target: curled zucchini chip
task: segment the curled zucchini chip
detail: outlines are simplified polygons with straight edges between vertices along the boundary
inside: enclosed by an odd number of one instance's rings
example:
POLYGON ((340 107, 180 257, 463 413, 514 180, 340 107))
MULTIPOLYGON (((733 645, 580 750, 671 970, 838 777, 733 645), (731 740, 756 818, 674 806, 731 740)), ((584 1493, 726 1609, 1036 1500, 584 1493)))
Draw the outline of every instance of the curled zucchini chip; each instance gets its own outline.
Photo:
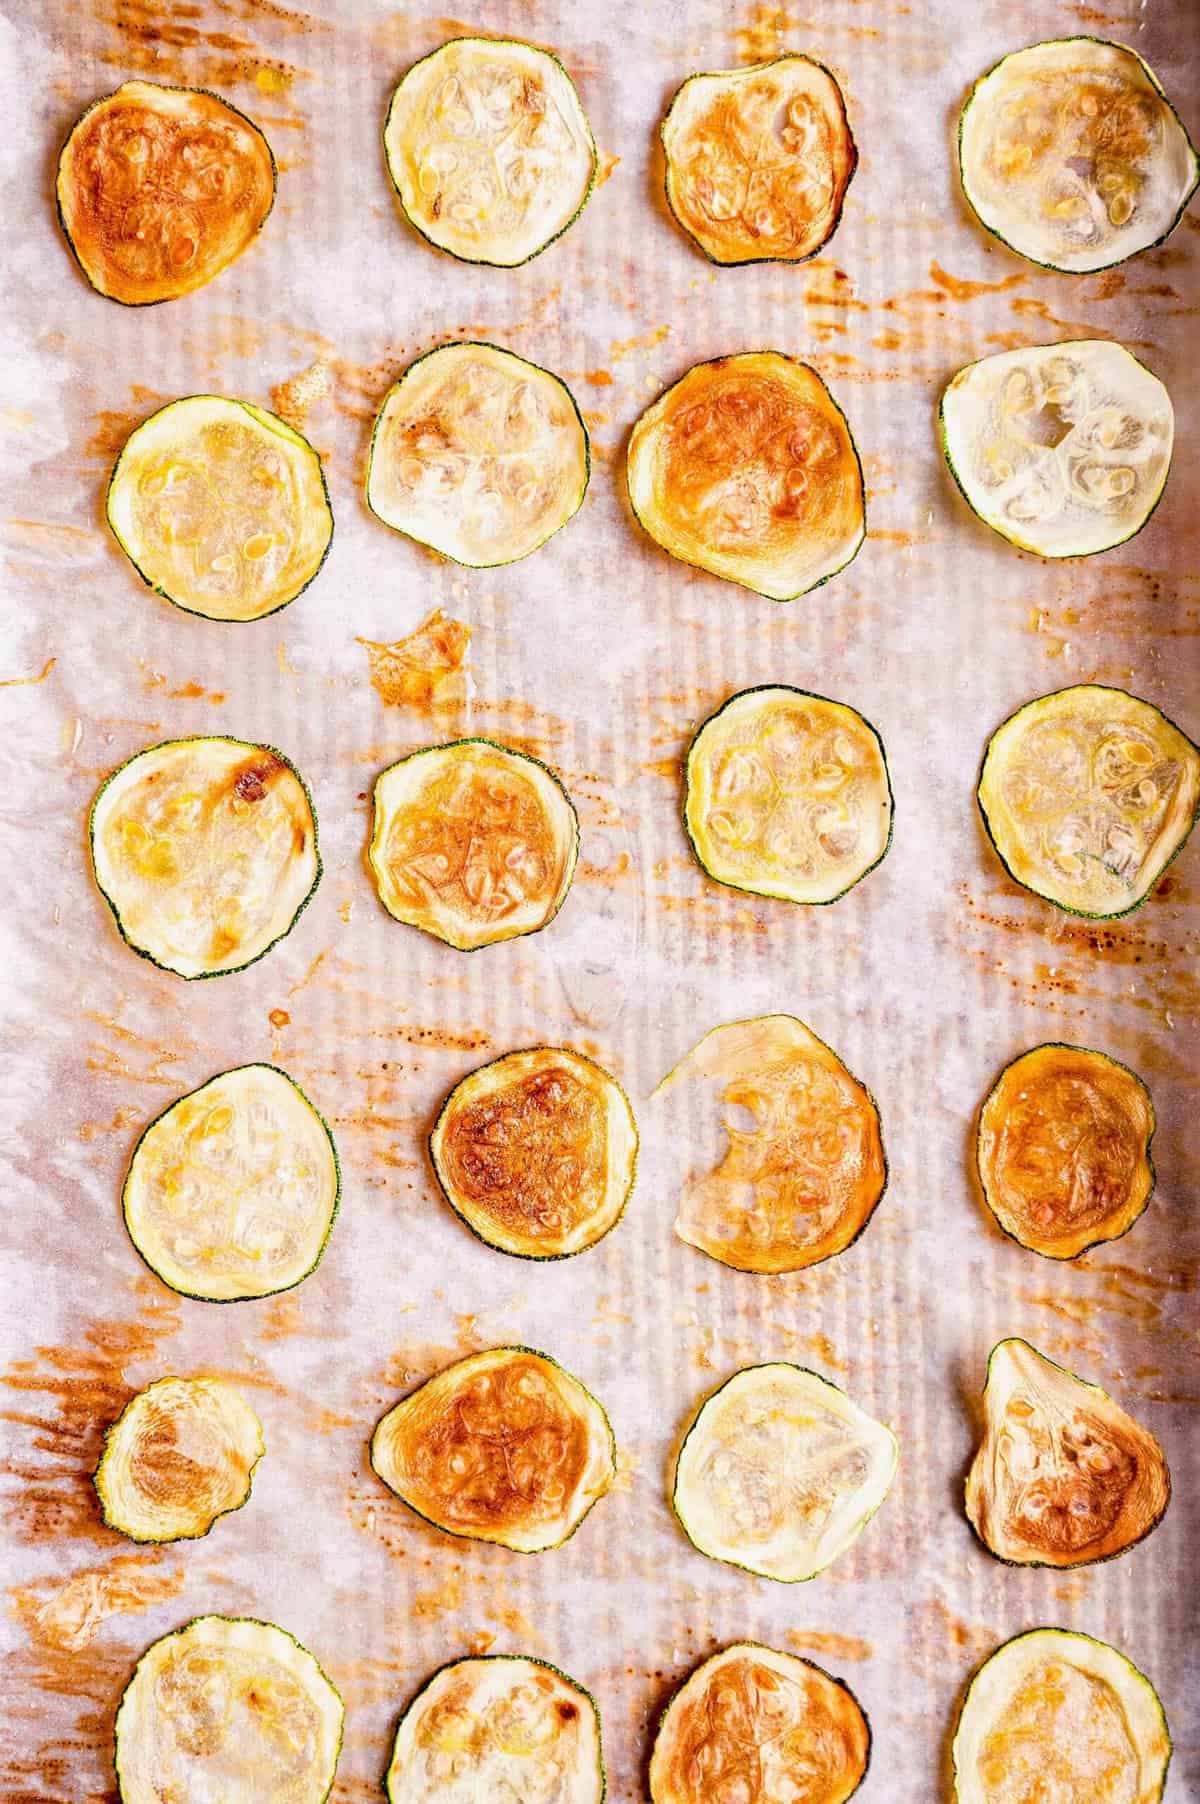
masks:
POLYGON ((293 1288, 319 1264, 338 1209, 340 1182, 337 1154, 326 1123, 294 1081, 274 1066, 255 1064, 229 1070, 176 1101, 146 1129, 134 1149, 123 1191, 124 1220, 137 1252, 162 1281, 181 1294, 203 1300, 226 1302, 262 1297, 293 1288))
POLYGON ((963 368, 950 382, 940 402, 940 433, 949 468, 970 507, 986 525, 1020 548, 1047 558, 1080 557, 1111 550, 1139 533, 1156 507, 1167 480, 1173 448, 1174 414, 1165 386, 1123 346, 1106 340, 1083 340, 998 353, 963 368))
POLYGON ((570 887, 578 856, 578 816, 559 778, 536 759, 482 739, 468 739, 414 752, 385 770, 376 781, 369 858, 383 906, 397 919, 420 928, 458 950, 468 950, 538 931, 555 917, 570 887))
POLYGON ((1066 272, 1089 272, 1112 266, 1164 240, 1179 222, 1200 178, 1200 161, 1185 129, 1149 65, 1126 45, 1086 36, 1041 42, 1006 56, 974 84, 962 113, 959 130, 960 170, 965 197, 985 228, 1031 262, 1066 272))
POLYGON ((572 518, 583 501, 591 471, 588 435, 574 398, 558 376, 492 344, 472 342, 447 344, 418 358, 387 393, 373 430, 367 476, 367 504, 385 524, 469 567, 490 567, 510 563, 533 552, 572 518))
POLYGON ((371 1443, 371 1463, 378 1476, 409 1508, 446 1533, 499 1544, 524 1553, 542 1552, 564 1543, 615 1479, 615 1444, 607 1415, 593 1396, 551 1358, 523 1347, 504 1347, 469 1356, 435 1375, 387 1413, 378 1424, 371 1443))
POLYGON ((598 153, 574 83, 553 54, 516 39, 459 37, 444 44, 409 68, 392 96, 384 131, 386 163, 404 212, 415 229, 433 245, 467 262, 511 267, 529 261, 563 233, 581 212, 595 184, 598 153))
POLYGON ((89 283, 100 293, 129 306, 173 299, 205 285, 242 254, 264 224, 274 202, 277 166, 260 129, 231 104, 204 90, 162 86, 135 79, 90 106, 73 127, 59 156, 56 190, 59 217, 69 245, 89 283))
POLYGON ((654 402, 635 424, 628 447, 627 481, 632 510, 648 534, 674 557, 776 600, 791 600, 826 581, 854 559, 865 537, 864 486, 858 454, 845 419, 820 377, 808 365, 781 353, 770 351, 735 355, 697 364, 654 402))
POLYGON ((1187 840, 1200 807, 1200 750, 1154 706, 1121 690, 1098 685, 1081 685, 1057 691, 1027 703, 1006 720, 988 742, 978 786, 978 800, 986 830, 1008 874, 1019 884, 1066 911, 1091 918, 1111 918, 1131 912, 1145 900, 1187 840))
POLYGON ((475 1235, 499 1250, 529 1259, 564 1258, 593 1246, 616 1225, 633 1189, 639 1140, 631 1106, 617 1082, 593 1061, 566 1049, 541 1047, 506 1055, 469 1074, 450 1092, 429 1139, 433 1167, 448 1202, 475 1235))
POLYGON ((167 1377, 137 1393, 108 1432, 94 1480, 106 1525, 138 1542, 164 1542, 205 1536, 219 1517, 241 1508, 250 1495, 253 1471, 265 1450, 260 1421, 235 1387, 218 1379, 167 1377))
POLYGON ((343 1701, 312 1654, 283 1629, 265 1622, 212 1615, 200 1617, 152 1644, 139 1662, 118 1708, 115 1731, 115 1765, 122 1804, 162 1804, 168 1799, 187 1804, 236 1799, 239 1804, 323 1804, 332 1787, 341 1746, 344 1715, 343 1701))

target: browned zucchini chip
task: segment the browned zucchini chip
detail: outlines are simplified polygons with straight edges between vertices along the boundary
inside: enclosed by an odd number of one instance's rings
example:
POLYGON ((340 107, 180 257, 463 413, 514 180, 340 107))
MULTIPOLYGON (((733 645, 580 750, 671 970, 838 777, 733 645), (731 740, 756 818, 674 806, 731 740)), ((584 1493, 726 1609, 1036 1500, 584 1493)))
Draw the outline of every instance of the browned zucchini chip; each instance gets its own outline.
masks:
POLYGON ((218 1517, 241 1508, 250 1495, 253 1472, 265 1449, 260 1421, 234 1385, 218 1379, 168 1377, 153 1383, 135 1396, 109 1430, 94 1480, 106 1524, 138 1542, 164 1542, 206 1536, 218 1517))

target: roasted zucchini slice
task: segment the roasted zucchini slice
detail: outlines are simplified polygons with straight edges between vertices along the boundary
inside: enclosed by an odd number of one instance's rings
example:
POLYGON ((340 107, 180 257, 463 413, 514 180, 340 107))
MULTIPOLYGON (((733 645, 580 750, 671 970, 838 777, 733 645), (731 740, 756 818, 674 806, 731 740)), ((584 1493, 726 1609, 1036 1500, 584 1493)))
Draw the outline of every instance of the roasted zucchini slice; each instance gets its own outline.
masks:
POLYGON ((717 1804, 717 1800, 744 1800, 748 1803, 845 1804, 862 1782, 869 1764, 871 1737, 867 1719, 850 1689, 810 1661, 749 1642, 735 1643, 704 1661, 673 1696, 659 1723, 649 1770, 649 1788, 653 1804, 717 1804))
POLYGON ((186 611, 223 621, 250 621, 272 613, 294 600, 319 572, 332 540, 333 520, 320 457, 307 440, 277 416, 250 403, 199 394, 168 404, 133 430, 114 466, 105 503, 109 527, 141 577, 155 592, 186 611))
POLYGON ((1131 1070, 1098 1051, 1050 1042, 1032 1049, 1007 1065, 981 1109, 977 1142, 978 1168, 985 1199, 1004 1232, 1031 1250, 1051 1258, 1072 1259, 1096 1244, 1124 1235, 1145 1209, 1155 1183, 1149 1148, 1156 1124, 1149 1090, 1131 1070))
POLYGON ((460 36, 441 46, 409 68, 393 93, 383 133, 387 166, 403 210, 413 227, 430 243, 464 261, 508 267, 528 262, 561 235, 577 218, 595 186, 598 152, 574 83, 556 56, 519 40, 460 36))
POLYGON ((819 251, 836 229, 858 158, 840 86, 826 67, 803 54, 787 53, 767 62, 739 69, 692 75, 678 89, 662 122, 667 202, 680 225, 714 263, 728 265, 770 261, 800 262, 819 251))
POLYGON ((75 124, 59 156, 56 189, 59 217, 67 242, 89 283, 100 293, 129 306, 173 299, 205 285, 241 255, 262 227, 274 203, 277 166, 261 130, 235 107, 206 90, 164 86, 134 79, 90 106, 75 124))
POLYGON ((568 1049, 541 1047, 506 1055, 469 1074, 448 1094, 430 1139, 431 1162, 447 1201, 474 1234, 497 1250, 532 1259, 561 1259, 591 1247, 613 1228, 623 1212, 634 1185, 639 1139, 631 1107, 618 1082, 593 1061, 568 1049))
POLYGON ((120 1702, 115 1724, 115 1765, 121 1804, 208 1804, 208 1800, 237 1800, 237 1804, 323 1804, 332 1788, 341 1746, 344 1715, 343 1701, 312 1654, 283 1629, 265 1622, 212 1615, 200 1617, 153 1643, 141 1658, 120 1702))
POLYGON ((332 1137, 321 1115, 290 1077, 271 1065, 255 1064, 229 1070, 176 1101, 147 1127, 134 1149, 122 1193, 125 1223, 138 1254, 163 1282, 183 1295, 221 1303, 261 1297, 291 1289, 314 1270, 322 1257, 338 1208, 340 1189, 339 1165, 332 1137))
POLYGON ((469 342, 444 345, 415 360, 388 392, 375 423, 369 455, 366 492, 369 507, 385 524, 461 564, 478 568, 508 564, 531 554, 574 516, 583 501, 590 475, 589 438, 575 400, 563 382, 552 373, 492 344, 469 342))
POLYGON ((376 781, 369 858, 383 906, 398 920, 420 928, 458 950, 470 950, 540 930, 555 917, 570 887, 578 856, 579 834, 577 814, 561 781, 537 759, 483 739, 466 739, 412 753, 386 769, 376 781))
POLYGON ((1050 269, 1087 273, 1112 266, 1164 240, 1179 222, 1200 179, 1200 161, 1181 121, 1148 64, 1128 46, 1083 35, 1038 43, 1006 56, 973 85, 958 127, 960 171, 965 197, 985 228, 1026 259, 1050 269))
POLYGON ((844 416, 815 370, 788 355, 769 351, 734 355, 697 364, 653 403, 633 427, 627 455, 627 483, 632 510, 646 532, 674 557, 775 600, 791 600, 828 580, 856 557, 865 537, 864 485, 859 457, 844 416))
POLYGON ((1004 867, 1014 881, 1066 911, 1091 918, 1112 918, 1131 912, 1145 900, 1187 840, 1200 807, 1200 749, 1154 706, 1120 689, 1081 684, 1027 702, 1003 723, 988 742, 978 785, 978 800, 985 828, 1004 867))
POLYGON ((383 1416, 371 1442, 371 1463, 378 1476, 410 1509, 447 1533, 502 1545, 523 1553, 541 1552, 563 1544, 615 1479, 615 1444, 607 1415, 593 1396, 551 1358, 524 1347, 503 1347, 467 1357, 435 1375, 383 1416))
POLYGON ((166 1542, 205 1536, 219 1517, 241 1508, 250 1496, 253 1472, 265 1449, 260 1421, 234 1385, 218 1379, 168 1377, 153 1383, 134 1397, 108 1431, 94 1481, 106 1525, 138 1542, 166 1542))
POLYGON ((973 512, 989 527, 1020 548, 1046 558, 1082 557, 1110 551, 1139 533, 1157 506, 1169 474, 1175 418, 1165 386, 1123 346, 1107 340, 1083 340, 998 353, 960 369, 944 392, 938 413, 943 450, 952 474, 973 512))

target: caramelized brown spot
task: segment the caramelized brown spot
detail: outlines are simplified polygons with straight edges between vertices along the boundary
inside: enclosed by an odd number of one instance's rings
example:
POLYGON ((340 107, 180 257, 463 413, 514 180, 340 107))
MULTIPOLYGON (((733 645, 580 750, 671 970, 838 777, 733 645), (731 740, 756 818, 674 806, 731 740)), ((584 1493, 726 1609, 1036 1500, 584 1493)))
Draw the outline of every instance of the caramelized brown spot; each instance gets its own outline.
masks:
POLYGON ((603 1199, 606 1176, 604 1107, 594 1090, 563 1065, 537 1070, 456 1110, 452 1104, 442 1128, 441 1158, 454 1191, 510 1231, 533 1240, 543 1236, 560 1237, 575 1228, 603 1199))

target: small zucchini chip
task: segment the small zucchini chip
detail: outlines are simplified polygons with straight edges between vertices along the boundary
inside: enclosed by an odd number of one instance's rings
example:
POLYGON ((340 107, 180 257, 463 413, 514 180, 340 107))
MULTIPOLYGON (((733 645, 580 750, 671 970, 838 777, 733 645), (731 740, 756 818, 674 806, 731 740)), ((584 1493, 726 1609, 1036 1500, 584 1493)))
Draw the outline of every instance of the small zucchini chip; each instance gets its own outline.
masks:
POLYGON ((398 920, 421 929, 458 950, 469 950, 538 931, 555 918, 570 887, 578 858, 579 832, 576 811, 561 781, 539 760, 484 739, 465 739, 411 753, 382 772, 375 784, 369 859, 383 906, 398 920))
POLYGON ((369 455, 366 492, 369 508, 388 526, 468 567, 483 568, 508 564, 531 554, 571 519, 583 501, 591 472, 588 434, 573 396, 557 375, 487 342, 445 344, 415 360, 388 392, 374 426, 369 455))
POLYGON ((1200 749, 1154 706, 1117 688, 1081 684, 1029 701, 1005 721, 988 742, 979 780, 978 800, 985 828, 1005 869, 1015 882, 1068 912, 1090 918, 1113 918, 1133 911, 1144 901, 1186 842, 1200 808, 1200 749))
POLYGON ((265 1450, 260 1421, 235 1386, 219 1379, 170 1377, 154 1382, 134 1397, 108 1431, 94 1481, 106 1525, 138 1542, 166 1542, 203 1537, 219 1517, 241 1508, 249 1497, 254 1469, 265 1450))
POLYGON ((122 1197, 125 1224, 138 1254, 163 1282, 181 1294, 206 1301, 231 1302, 273 1295, 297 1286, 320 1262, 339 1206, 340 1170, 331 1134, 320 1114, 292 1079, 272 1065, 253 1064, 226 1071, 175 1102, 146 1128, 132 1154, 122 1197))
POLYGON ((526 1347, 503 1347, 466 1357, 434 1376, 385 1414, 375 1430, 369 1455, 377 1476, 413 1511, 446 1533, 505 1546, 517 1552, 537 1553, 562 1545, 615 1480, 615 1445, 609 1419, 595 1397, 552 1359, 526 1347))
POLYGON ((1095 37, 1080 36, 1038 43, 1007 55, 974 84, 961 115, 958 137, 963 195, 985 228, 1021 256, 1044 267, 1069 272, 1090 272, 1113 266, 1162 241, 1176 228, 1200 179, 1200 160, 1180 119, 1148 64, 1128 46, 1095 37))
POLYGON ((556 56, 522 41, 502 38, 456 37, 412 65, 394 91, 383 130, 388 171, 408 221, 432 245, 466 262, 508 267, 526 263, 546 248, 577 219, 595 186, 598 152, 574 83, 556 56))
POLYGON ((540 1047, 506 1055, 468 1074, 447 1096, 429 1141, 432 1165, 447 1201, 473 1233, 498 1250, 530 1259, 562 1259, 592 1247, 617 1224, 634 1186, 638 1146, 637 1129, 628 1099, 616 1080, 593 1061, 567 1049, 540 1047))
POLYGON ((808 365, 782 353, 767 351, 728 356, 697 364, 653 403, 633 427, 627 455, 627 483, 632 510, 646 532, 674 557, 775 600, 792 600, 825 582, 853 560, 866 537, 862 468, 845 417, 819 376, 808 365))
POLYGON ((58 213, 66 240, 90 285, 100 293, 125 305, 145 305, 176 298, 204 286, 241 255, 263 226, 275 199, 276 165, 267 140, 257 126, 234 106, 208 91, 133 80, 91 105, 74 125, 59 156, 56 189, 58 213))

